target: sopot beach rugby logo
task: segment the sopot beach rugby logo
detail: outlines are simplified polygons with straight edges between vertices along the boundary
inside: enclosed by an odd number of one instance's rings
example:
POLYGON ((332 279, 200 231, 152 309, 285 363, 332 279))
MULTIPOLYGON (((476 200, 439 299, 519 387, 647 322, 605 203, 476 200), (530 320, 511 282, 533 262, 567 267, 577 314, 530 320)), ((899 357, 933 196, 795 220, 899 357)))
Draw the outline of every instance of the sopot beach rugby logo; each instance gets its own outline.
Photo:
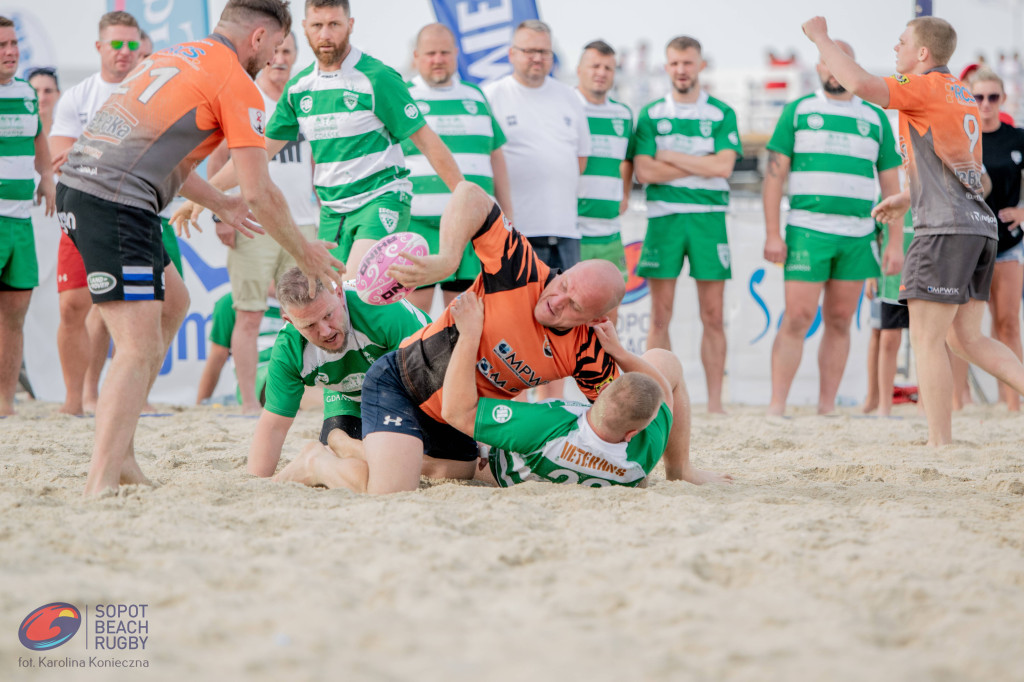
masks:
POLYGON ((27 648, 33 651, 47 651, 63 645, 77 633, 82 623, 82 617, 78 608, 71 604, 62 602, 56 602, 39 607, 26 616, 18 631, 20 642, 27 648))

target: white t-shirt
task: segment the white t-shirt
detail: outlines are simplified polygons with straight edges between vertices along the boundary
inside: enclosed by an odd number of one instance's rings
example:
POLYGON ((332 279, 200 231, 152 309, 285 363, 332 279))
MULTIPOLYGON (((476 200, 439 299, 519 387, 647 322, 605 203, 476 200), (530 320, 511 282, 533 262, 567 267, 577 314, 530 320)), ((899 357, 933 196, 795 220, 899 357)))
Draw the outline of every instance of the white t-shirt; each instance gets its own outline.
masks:
MULTIPOLYGON (((299 141, 288 141, 284 148, 274 156, 268 165, 269 174, 274 184, 280 188, 286 199, 294 222, 300 226, 318 224, 320 210, 314 194, 310 144, 300 132, 299 141)), ((260 92, 265 103, 266 120, 270 120, 276 107, 277 101, 272 99, 260 87, 260 92)))
POLYGON ((516 229, 528 237, 547 236, 580 238, 577 222, 577 195, 580 173, 577 158, 590 156, 590 139, 587 119, 582 105, 570 87, 548 77, 542 86, 534 88, 525 87, 509 75, 484 87, 484 91, 491 104, 492 110, 507 139, 507 143, 502 147, 508 171, 513 209, 513 221, 516 229))
POLYGON ((115 89, 119 87, 120 83, 108 83, 101 78, 100 73, 96 73, 62 94, 55 107, 53 124, 49 135, 78 139, 94 115, 103 105, 115 89))

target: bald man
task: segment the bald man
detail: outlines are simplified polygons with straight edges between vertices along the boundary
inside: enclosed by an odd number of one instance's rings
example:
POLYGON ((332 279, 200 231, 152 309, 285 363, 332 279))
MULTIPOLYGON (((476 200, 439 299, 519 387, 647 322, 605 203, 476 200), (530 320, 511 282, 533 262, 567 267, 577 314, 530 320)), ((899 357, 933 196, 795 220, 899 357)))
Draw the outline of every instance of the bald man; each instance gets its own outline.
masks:
MULTIPOLYGON (((408 84, 410 93, 428 125, 450 149, 456 150, 455 160, 465 179, 480 186, 500 204, 507 214, 511 205, 507 172, 502 147, 506 139, 491 110, 488 100, 477 86, 456 77, 458 53, 454 36, 443 23, 425 25, 418 33, 414 53, 414 65, 418 73, 408 84)), ((426 158, 410 140, 401 142, 413 189, 409 230, 427 239, 431 253, 438 253, 440 217, 451 196, 451 192, 426 158)), ((480 270, 480 262, 471 248, 467 248, 456 272, 440 284, 445 307, 460 292, 468 288, 480 270)), ((430 284, 410 294, 409 302, 428 313, 436 285, 430 284)))
MULTIPOLYGON (((766 227, 765 260, 785 265, 785 314, 772 349, 772 394, 768 414, 783 415, 789 390, 800 363, 806 334, 817 314, 819 301, 823 294, 822 315, 824 331, 818 354, 819 376, 818 414, 834 412, 836 396, 850 351, 850 325, 858 305, 864 280, 879 277, 879 267, 872 248, 875 237, 875 222, 870 213, 879 196, 886 197, 899 193, 898 167, 902 163, 886 113, 843 88, 822 59, 816 67, 823 89, 787 104, 767 146, 769 158, 763 193, 766 227), (781 237, 780 203, 788 176, 790 196, 785 238, 781 237)), ((888 276, 902 268, 902 224, 891 223, 883 265, 888 276)), ((839 45, 852 57, 854 51, 846 42, 839 45)))

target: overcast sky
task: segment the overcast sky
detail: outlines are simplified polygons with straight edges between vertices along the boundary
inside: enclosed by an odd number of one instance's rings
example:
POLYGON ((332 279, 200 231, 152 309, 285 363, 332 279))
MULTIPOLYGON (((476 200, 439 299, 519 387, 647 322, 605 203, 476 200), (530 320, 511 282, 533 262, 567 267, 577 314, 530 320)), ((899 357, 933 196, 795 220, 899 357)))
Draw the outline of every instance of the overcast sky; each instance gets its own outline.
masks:
MULTIPOLYGON (((804 63, 814 63, 817 53, 800 31, 801 22, 817 13, 826 15, 834 36, 851 42, 861 63, 879 75, 890 72, 894 64, 892 46, 912 12, 911 0, 676 0, 538 0, 541 17, 552 26, 556 45, 567 66, 574 66, 583 44, 600 36, 618 49, 632 50, 641 39, 650 42, 655 60, 659 59, 665 43, 674 35, 689 34, 701 40, 713 68, 746 68, 763 66, 768 47, 784 53, 795 48, 804 63)), ((1024 26, 1019 15, 1022 0, 934 0, 935 13, 953 22, 961 39, 951 64, 956 72, 982 51, 993 61, 997 50, 1024 49, 1024 26)), ((75 73, 87 73, 98 68, 92 27, 107 6, 106 0, 0 0, 0 13, 14 9, 31 12, 41 18, 51 42, 52 61, 71 77, 75 73)), ((355 24, 353 44, 406 73, 411 53, 411 39, 420 26, 434 20, 429 0, 351 0, 355 24)), ((227 0, 209 0, 210 14, 215 18, 227 0)), ((303 0, 291 0, 297 24, 301 19, 303 0)), ((300 66, 313 59, 306 44, 301 45, 300 66)), ((160 4, 190 0, 161 0, 160 4)))

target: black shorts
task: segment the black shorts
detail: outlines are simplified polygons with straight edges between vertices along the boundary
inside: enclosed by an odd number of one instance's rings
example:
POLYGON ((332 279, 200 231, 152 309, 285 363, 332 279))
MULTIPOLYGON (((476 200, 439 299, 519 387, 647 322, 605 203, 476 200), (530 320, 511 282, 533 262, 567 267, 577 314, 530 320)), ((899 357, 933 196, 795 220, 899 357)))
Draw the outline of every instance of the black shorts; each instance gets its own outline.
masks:
POLYGON ((997 240, 978 235, 943 234, 939 235, 915 235, 907 252, 904 265, 900 290, 900 303, 915 299, 960 305, 972 299, 988 301, 997 250, 997 240))
POLYGON ((479 456, 475 440, 449 425, 435 420, 422 411, 408 394, 400 379, 396 359, 397 353, 393 351, 375 361, 367 372, 363 383, 361 405, 363 439, 373 432, 392 432, 414 436, 422 441, 425 454, 434 458, 459 461, 474 461, 479 456))
POLYGON ((94 303, 111 301, 164 300, 164 269, 172 262, 162 243, 162 225, 158 215, 148 210, 108 201, 58 183, 57 194, 57 208, 59 222, 80 253, 84 263, 88 288, 94 303))
POLYGON ((909 329, 909 310, 907 306, 898 304, 888 303, 882 300, 880 303, 880 325, 879 329, 884 330, 909 329))
POLYGON ((336 415, 328 418, 324 420, 319 440, 322 444, 327 445, 330 432, 335 429, 340 429, 353 439, 358 440, 362 440, 362 422, 361 418, 353 415, 336 415))

